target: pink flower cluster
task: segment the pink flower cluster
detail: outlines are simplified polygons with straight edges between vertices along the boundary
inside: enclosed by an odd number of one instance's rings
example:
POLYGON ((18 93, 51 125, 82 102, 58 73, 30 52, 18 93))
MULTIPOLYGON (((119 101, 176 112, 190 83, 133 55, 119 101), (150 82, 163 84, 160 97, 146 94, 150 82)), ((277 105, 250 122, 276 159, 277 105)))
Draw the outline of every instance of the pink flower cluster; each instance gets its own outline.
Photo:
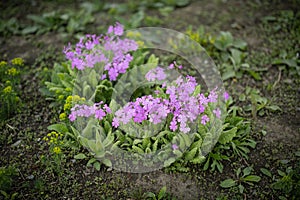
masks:
MULTIPOLYGON (((79 42, 76 44, 75 51, 70 44, 63 49, 67 59, 71 61, 72 65, 72 68, 76 68, 79 70, 83 70, 86 68, 93 68, 98 63, 104 63, 104 70, 107 71, 110 80, 115 81, 118 75, 126 72, 126 70, 133 58, 128 52, 137 50, 138 46, 134 40, 126 39, 121 39, 119 36, 123 35, 124 30, 122 25, 120 23, 116 23, 116 25, 108 28, 107 35, 104 36, 88 35, 87 34, 85 38, 81 38, 79 42)), ((105 74, 102 78, 106 78, 105 74)))
POLYGON ((146 74, 145 78, 149 81, 162 80, 166 79, 166 75, 163 68, 159 67, 156 67, 156 68, 149 70, 150 71, 146 74))
MULTIPOLYGON (((175 84, 169 85, 166 88, 167 99, 157 98, 150 95, 144 96, 135 100, 137 101, 127 103, 124 107, 116 112, 113 121, 113 127, 119 127, 120 123, 127 124, 131 119, 135 122, 140 123, 145 120, 148 120, 156 124, 161 122, 167 118, 168 114, 172 114, 173 117, 170 123, 169 127, 172 131, 176 131, 179 127, 180 132, 188 133, 190 130, 187 123, 194 122, 201 114, 201 122, 204 126, 210 119, 204 112, 209 103, 216 103, 218 96, 214 90, 206 97, 201 93, 193 96, 197 83, 194 77, 190 76, 184 77, 180 76, 175 80, 175 84)), ((158 67, 157 68, 149 71, 146 75, 146 79, 150 81, 157 79, 163 81, 162 77, 167 78, 162 68, 158 67)), ((213 111, 217 118, 220 118, 221 112, 219 108, 218 108, 213 111)))
POLYGON ((168 101, 164 99, 160 98, 154 98, 153 96, 149 95, 148 96, 144 96, 140 98, 137 98, 135 102, 130 102, 126 104, 123 108, 115 112, 115 116, 112 125, 117 128, 120 124, 120 122, 121 122, 126 125, 132 118, 134 122, 140 123, 145 120, 148 120, 153 123, 156 124, 160 123, 163 119, 165 119, 170 111, 169 110, 168 105, 168 101))
POLYGON ((101 120, 105 117, 107 113, 111 113, 111 110, 105 103, 101 109, 101 105, 103 104, 102 100, 101 102, 95 104, 91 106, 85 105, 75 105, 71 110, 71 114, 69 115, 69 119, 71 122, 75 121, 77 117, 89 117, 93 115, 94 115, 94 117, 100 120, 101 120))

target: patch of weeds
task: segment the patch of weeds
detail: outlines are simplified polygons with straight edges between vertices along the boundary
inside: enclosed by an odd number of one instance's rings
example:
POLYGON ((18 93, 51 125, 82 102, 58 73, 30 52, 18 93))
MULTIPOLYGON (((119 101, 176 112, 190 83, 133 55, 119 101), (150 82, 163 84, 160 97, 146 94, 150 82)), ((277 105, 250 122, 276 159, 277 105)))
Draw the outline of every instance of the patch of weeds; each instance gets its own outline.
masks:
POLYGON ((67 97, 72 95, 72 91, 74 86, 73 80, 74 80, 76 76, 76 72, 73 71, 68 63, 55 63, 53 67, 53 70, 57 72, 55 73, 51 72, 45 75, 51 78, 43 83, 47 88, 43 87, 39 90, 41 91, 43 95, 48 96, 46 100, 56 100, 49 106, 55 106, 64 104, 67 97))
POLYGON ((128 1, 129 2, 116 4, 117 3, 106 3, 103 8, 105 10, 110 14, 113 15, 119 15, 124 14, 129 12, 133 13, 146 10, 148 9, 152 9, 159 10, 159 12, 163 15, 168 15, 169 12, 174 10, 176 7, 180 7, 187 6, 190 2, 190 0, 176 0, 178 1, 172 0, 144 0, 138 1, 130 0, 128 1))
POLYGON ((262 116, 267 115, 271 112, 275 112, 282 111, 280 107, 279 106, 274 104, 272 100, 267 99, 267 98, 262 96, 260 91, 257 89, 249 87, 246 87, 245 92, 246 93, 242 93, 239 97, 239 101, 244 103, 246 102, 250 102, 250 104, 244 105, 242 109, 245 115, 248 111, 248 113, 250 112, 255 119, 257 115, 262 116))
POLYGON ((6 199, 14 199, 17 197, 18 193, 12 191, 12 187, 14 183, 14 180, 13 180, 18 174, 18 173, 17 169, 13 166, 8 166, 6 167, 0 167, 0 192, 2 196, 6 199))
POLYGON ((206 33, 203 26, 200 26, 195 32, 190 25, 186 32, 190 37, 204 47, 207 52, 215 61, 220 70, 223 81, 230 79, 237 78, 242 78, 243 74, 247 74, 255 80, 261 80, 260 70, 250 67, 249 63, 246 63, 246 59, 248 55, 247 51, 247 44, 244 40, 234 38, 230 32, 225 32, 221 31, 219 35, 216 36, 209 33, 206 33))
POLYGON ((149 200, 175 200, 174 196, 173 198, 168 192, 167 194, 167 190, 166 186, 165 186, 161 188, 157 194, 156 194, 152 192, 147 192, 142 195, 143 198, 149 200))
POLYGON ((300 16, 299 12, 297 12, 290 10, 282 10, 272 15, 264 17, 262 20, 262 27, 267 34, 266 38, 269 42, 271 46, 275 46, 277 48, 272 49, 272 57, 274 57, 271 63, 274 66, 279 67, 280 70, 284 70, 290 75, 300 75, 299 50, 300 39, 299 35, 300 29, 300 16))
POLYGON ((24 65, 24 60, 20 58, 15 58, 9 63, 2 61, 0 63, 0 106, 1 104, 0 119, 4 120, 10 117, 14 114, 20 111, 22 105, 20 97, 20 87, 21 73, 23 69, 24 65))
POLYGON ((117 21, 121 22, 127 29, 140 27, 141 26, 157 26, 163 23, 163 20, 159 17, 151 15, 146 15, 147 11, 152 10, 158 11, 161 17, 166 17, 177 7, 182 7, 188 5, 190 2, 190 0, 173 1, 173 0, 169 1, 161 0, 150 0, 134 1, 132 0, 125 3, 106 3, 102 9, 115 17, 117 21), (129 18, 123 16, 126 14, 128 14, 128 12, 132 13, 129 18))
POLYGON ((8 20, 6 20, 0 19, 0 35, 6 37, 13 35, 21 34, 20 33, 20 29, 21 31, 22 27, 16 18, 15 19, 14 17, 8 20))
POLYGON ((279 70, 283 70, 287 72, 292 76, 296 76, 294 75, 300 76, 300 52, 293 53, 289 53, 289 55, 286 50, 283 50, 279 53, 278 58, 277 58, 272 61, 272 65, 276 66, 279 70))
POLYGON ((87 24, 88 25, 95 21, 93 14, 96 11, 101 10, 103 5, 100 3, 90 3, 87 2, 80 4, 80 9, 75 11, 70 9, 61 10, 44 13, 40 15, 29 14, 25 17, 33 24, 29 25, 20 23, 16 18, 12 18, 8 20, 1 20, 0 30, 0 34, 6 37, 12 35, 22 35, 35 34, 40 35, 49 32, 53 32, 66 33, 70 35, 85 32, 87 24))
POLYGON ((239 167, 235 172, 235 179, 227 179, 221 182, 220 185, 223 188, 236 188, 240 194, 243 194, 245 190, 245 184, 252 186, 261 180, 261 177, 256 175, 254 175, 252 174, 253 168, 251 167, 247 167, 242 170, 239 167))
POLYGON ((39 35, 48 32, 55 31, 60 32, 64 32, 69 34, 73 34, 84 31, 87 24, 91 23, 95 20, 94 19, 92 15, 92 11, 89 9, 84 8, 84 9, 79 10, 79 12, 72 11, 70 10, 66 12, 60 12, 54 11, 47 13, 42 14, 41 16, 37 15, 27 15, 27 18, 31 20, 33 22, 33 26, 29 26, 23 29, 21 33, 24 35, 28 34, 32 34, 34 33, 39 35))
POLYGON ((119 15, 115 17, 117 21, 118 21, 124 25, 127 29, 137 28, 143 26, 157 26, 161 24, 162 24, 162 20, 159 18, 155 16, 148 15, 142 10, 140 10, 132 15, 128 18, 124 18, 123 16, 119 16, 119 15))
POLYGON ((279 199, 284 200, 290 199, 295 200, 299 198, 300 196, 300 162, 299 160, 295 168, 289 167, 286 168, 285 171, 277 170, 279 177, 276 181, 276 182, 272 184, 272 187, 273 189, 281 191, 283 195, 279 196, 279 199))
POLYGON ((248 155, 251 149, 255 149, 256 143, 251 136, 251 129, 250 122, 245 120, 245 118, 240 117, 231 115, 226 118, 222 133, 219 138, 218 142, 212 151, 208 155, 207 159, 203 167, 204 170, 210 169, 212 171, 217 170, 222 173, 223 169, 223 163, 226 159, 228 161, 232 159, 237 158, 248 159, 248 155))

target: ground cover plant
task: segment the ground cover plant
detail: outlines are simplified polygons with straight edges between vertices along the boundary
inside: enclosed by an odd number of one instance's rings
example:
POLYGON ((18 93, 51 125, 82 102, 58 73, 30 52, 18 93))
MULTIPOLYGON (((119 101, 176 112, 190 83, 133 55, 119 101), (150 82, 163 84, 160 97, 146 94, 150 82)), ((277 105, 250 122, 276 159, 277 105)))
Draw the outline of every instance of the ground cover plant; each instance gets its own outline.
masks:
POLYGON ((299 199, 299 85, 299 9, 299 1, 279 1, 272 3, 265 1, 155 1, 140 1, 88 2, 74 2, 62 1, 58 4, 49 1, 16 3, 12 2, 1 2, 0 49, 1 128, 0 143, 1 148, 0 181, 0 199, 51 199, 55 198, 86 199, 299 199), (143 26, 159 26, 174 29, 183 33, 204 47, 220 72, 226 91, 225 100, 222 92, 215 98, 223 100, 224 106, 220 108, 214 100, 214 91, 209 91, 185 61, 178 56, 163 52, 137 49, 143 45, 131 29, 143 26), (153 154, 163 148, 175 157, 163 160, 161 170, 139 174, 115 170, 113 159, 108 156, 114 147, 125 150, 141 160, 144 154, 153 154), (198 121, 196 127, 188 126, 172 112, 175 108, 171 106, 172 95, 177 98, 181 95, 180 91, 187 91, 188 98, 183 98, 184 102, 199 99, 210 101, 195 119, 190 114, 188 120, 198 121), (209 124, 224 115, 222 129, 213 149, 202 156, 209 124), (116 91, 127 91, 134 82, 129 76, 141 73, 147 85, 135 91, 126 102, 122 102, 123 97, 118 97, 116 91), (127 133, 148 123, 159 129, 158 134, 140 138, 127 133), (170 81, 163 87, 163 79, 168 79, 168 75, 175 71, 183 75, 181 79, 170 81), (102 44, 108 45, 119 41, 119 48, 111 48, 113 53, 104 52, 102 44), (160 109, 146 110, 145 101, 151 102, 160 109), (193 138, 186 137, 188 128, 195 129, 193 138), (164 108, 167 114, 159 115, 158 110, 164 108), (84 58, 75 50, 76 42, 84 58), (116 71, 113 62, 122 67, 116 71), (161 121, 165 122, 163 128, 159 127, 161 121), (120 60, 113 56, 119 53, 120 60), (129 110, 135 111, 127 116, 129 110), (100 69, 107 63, 105 70, 100 69), (95 62, 96 57, 102 62, 95 62))

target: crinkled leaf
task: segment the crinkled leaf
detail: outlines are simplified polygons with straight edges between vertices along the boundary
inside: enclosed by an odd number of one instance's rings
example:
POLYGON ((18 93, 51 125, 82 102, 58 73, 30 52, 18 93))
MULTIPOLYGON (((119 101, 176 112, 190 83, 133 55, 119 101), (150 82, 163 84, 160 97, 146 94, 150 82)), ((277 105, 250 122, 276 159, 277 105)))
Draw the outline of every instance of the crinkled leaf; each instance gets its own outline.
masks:
POLYGON ((187 152, 186 152, 184 157, 185 161, 189 161, 193 159, 195 156, 197 152, 198 148, 193 148, 193 149, 187 152))
POLYGON ((238 127, 235 127, 231 129, 226 131, 223 131, 220 136, 218 141, 219 141, 220 144, 225 144, 231 141, 232 141, 232 139, 236 136, 237 128, 238 127))

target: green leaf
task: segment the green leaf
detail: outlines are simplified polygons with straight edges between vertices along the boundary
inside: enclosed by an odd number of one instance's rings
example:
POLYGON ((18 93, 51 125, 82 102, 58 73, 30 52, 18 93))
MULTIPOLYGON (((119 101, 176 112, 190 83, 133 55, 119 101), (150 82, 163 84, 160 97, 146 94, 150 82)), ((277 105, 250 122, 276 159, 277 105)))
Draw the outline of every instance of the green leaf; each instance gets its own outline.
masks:
POLYGON ((247 43, 245 41, 238 39, 233 42, 233 46, 242 50, 245 50, 247 46, 247 43))
POLYGON ((176 1, 176 6, 182 7, 183 6, 187 6, 190 2, 190 0, 176 0, 175 3, 176 1))
POLYGON ((145 197, 147 198, 156 199, 156 195, 155 194, 151 192, 147 192, 146 194, 145 192, 145 197))
POLYGON ((48 25, 48 24, 47 20, 43 17, 36 15, 32 15, 30 14, 26 16, 27 18, 33 21, 38 24, 44 25, 48 25))
POLYGON ((30 26, 25 28, 20 32, 24 35, 31 34, 36 32, 38 30, 38 26, 30 26))
POLYGON ((199 94, 200 94, 201 90, 201 85, 198 85, 195 89, 193 93, 193 96, 195 96, 199 94))
POLYGON ((277 170, 278 174, 281 176, 286 176, 286 173, 280 170, 277 170))
POLYGON ((232 60, 234 65, 236 65, 236 67, 240 65, 241 63, 242 58, 243 56, 241 51, 236 49, 230 49, 230 50, 232 57, 230 57, 234 60, 232 60))
POLYGON ((88 157, 84 154, 82 153, 81 153, 80 153, 76 155, 75 154, 74 159, 84 159, 88 157))
POLYGON ((272 65, 278 65, 282 64, 286 65, 290 67, 298 67, 297 62, 295 60, 291 59, 276 59, 278 60, 274 60, 272 63, 272 65))
POLYGON ((48 130, 53 130, 60 133, 64 133, 68 132, 68 129, 66 125, 61 123, 57 124, 54 124, 47 127, 48 130))
POLYGON ((231 78, 235 77, 236 75, 234 70, 227 70, 229 71, 225 71, 222 75, 222 80, 224 81, 231 78))
POLYGON ((158 140, 156 140, 152 146, 152 152, 156 152, 157 150, 158 144, 158 140))
POLYGON ((252 169, 251 167, 245 167, 247 168, 243 169, 243 176, 247 176, 251 173, 252 169))
POLYGON ((268 169, 264 168, 260 168, 260 171, 265 175, 271 178, 272 178, 272 174, 271 173, 268 169))
POLYGON ((259 73, 258 73, 253 70, 247 70, 247 71, 249 74, 250 75, 256 80, 258 81, 262 79, 259 73))
POLYGON ((106 148, 107 147, 112 144, 114 140, 114 136, 111 131, 110 131, 107 136, 103 142, 103 144, 106 148))
POLYGON ((259 182, 261 179, 261 177, 254 175, 251 175, 247 176, 243 178, 242 179, 242 180, 248 182, 246 181, 253 182, 259 182))
POLYGON ((193 159, 195 156, 197 152, 198 148, 193 148, 193 149, 185 153, 184 159, 185 161, 189 161, 193 159))
POLYGON ((210 161, 210 158, 209 156, 203 168, 204 172, 205 171, 209 168, 210 161))
POLYGON ((246 95, 245 94, 241 94, 240 96, 239 94, 239 101, 245 101, 246 99, 246 95))
POLYGON ((93 165, 92 164, 97 161, 95 158, 92 158, 88 161, 87 166, 93 165))
POLYGON ((93 165, 94 167, 98 172, 100 169, 101 165, 97 160, 96 163, 95 161, 93 165))
POLYGON ((245 188, 244 187, 242 184, 239 184, 238 189, 239 187, 239 191, 242 195, 243 193, 245 188))
POLYGON ((107 121, 105 121, 104 124, 104 129, 106 133, 107 134, 112 131, 112 128, 109 122, 107 121))
POLYGON ((108 167, 111 167, 112 166, 112 162, 108 159, 102 159, 101 162, 108 167))
POLYGON ((164 167, 168 167, 169 166, 177 160, 173 157, 170 158, 164 161, 164 167))
POLYGON ((232 139, 236 136, 237 128, 238 127, 235 127, 231 129, 226 131, 223 131, 220 136, 218 142, 221 144, 225 144, 231 141, 232 141, 232 139))
POLYGON ((190 161, 191 163, 195 164, 199 164, 203 162, 203 160, 204 162, 206 158, 203 156, 199 156, 190 161))
POLYGON ((271 106, 266 106, 266 110, 267 109, 273 112, 278 111, 282 111, 280 107, 276 105, 269 105, 271 106))
POLYGON ((236 185, 236 181, 232 179, 227 179, 223 181, 222 181, 220 185, 220 186, 224 188, 228 188, 232 187, 236 185))
POLYGON ((158 196, 158 200, 160 200, 164 198, 166 194, 166 186, 164 186, 164 188, 163 186, 159 192, 158 196))
POLYGON ((132 147, 133 151, 140 154, 144 154, 144 151, 140 148, 134 145, 132 147))

